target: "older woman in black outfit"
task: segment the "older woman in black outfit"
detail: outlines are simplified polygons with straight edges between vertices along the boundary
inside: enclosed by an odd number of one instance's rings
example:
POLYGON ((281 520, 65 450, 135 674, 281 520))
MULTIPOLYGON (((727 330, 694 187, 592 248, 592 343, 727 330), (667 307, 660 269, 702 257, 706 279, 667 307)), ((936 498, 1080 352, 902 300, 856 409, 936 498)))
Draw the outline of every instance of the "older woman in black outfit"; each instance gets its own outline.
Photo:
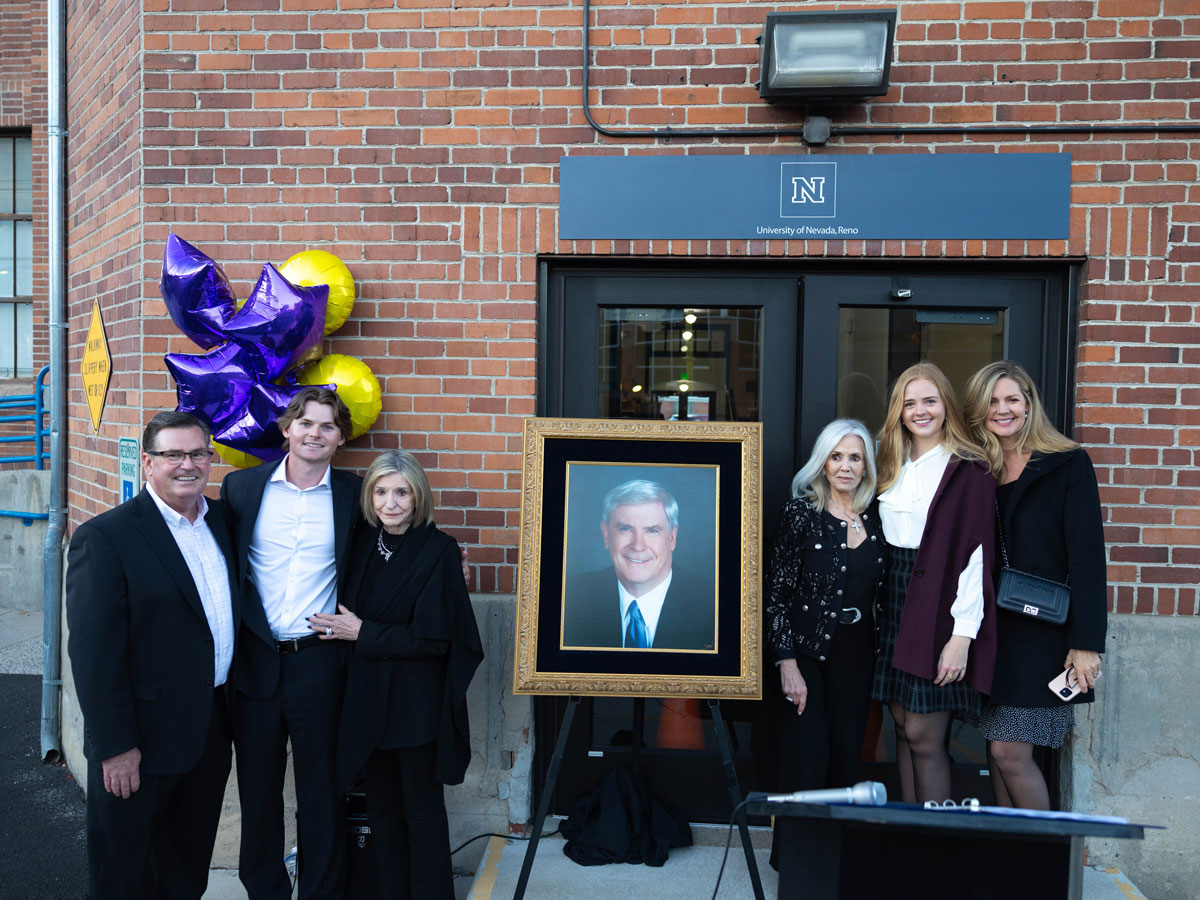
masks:
POLYGON ((1033 809, 1050 809, 1047 785, 1033 758, 1033 746, 1061 747, 1074 721, 1074 704, 1091 702, 1105 641, 1107 597, 1105 549, 1097 481, 1088 454, 1050 425, 1033 382, 1021 366, 1007 360, 987 365, 972 376, 967 386, 966 417, 975 437, 985 450, 996 481, 999 534, 1011 568, 1069 585, 1071 597, 1067 622, 1058 626, 1003 610, 998 611, 997 656, 991 693, 982 713, 979 730, 988 741, 989 767, 998 804, 1033 809), (1071 703, 1064 703, 1047 688, 1047 683, 1071 665, 1082 689, 1071 703))
POLYGON ((779 788, 786 791, 847 786, 855 781, 870 699, 875 647, 874 611, 883 581, 885 541, 877 518, 869 508, 873 500, 876 478, 872 438, 863 424, 853 419, 838 419, 826 426, 817 438, 810 459, 792 480, 793 499, 785 506, 767 577, 767 635, 778 669, 781 692, 775 696, 784 720, 781 727, 779 788))
POLYGON ((366 523, 351 536, 346 601, 335 615, 314 615, 310 626, 326 639, 351 641, 338 750, 338 776, 344 788, 361 772, 364 777, 368 816, 379 860, 382 897, 453 900, 449 837, 442 785, 461 783, 470 758, 466 690, 483 654, 462 571, 458 544, 434 525, 431 490, 419 462, 406 451, 386 451, 372 463, 363 482, 362 509, 366 523))

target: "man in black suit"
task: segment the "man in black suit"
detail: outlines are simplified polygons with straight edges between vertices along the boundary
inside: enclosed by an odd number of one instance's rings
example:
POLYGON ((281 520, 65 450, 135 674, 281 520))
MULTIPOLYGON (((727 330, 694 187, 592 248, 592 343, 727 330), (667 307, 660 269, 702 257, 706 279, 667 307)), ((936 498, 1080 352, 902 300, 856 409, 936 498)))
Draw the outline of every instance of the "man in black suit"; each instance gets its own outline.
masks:
POLYGON ((80 525, 70 542, 66 580, 66 609, 69 628, 68 649, 85 726, 89 881, 90 900, 198 900, 204 894, 230 765, 231 733, 225 685, 232 658, 239 613, 232 561, 232 544, 221 506, 204 499, 212 455, 207 427, 186 412, 162 412, 144 430, 142 460, 146 487, 134 498, 80 525))
POLYGON ((600 529, 613 566, 603 571, 569 577, 564 598, 563 647, 606 647, 630 649, 652 649, 713 650, 715 639, 715 582, 702 579, 672 564, 679 526, 678 505, 673 496, 658 482, 634 479, 611 489, 605 497, 600 529))
POLYGON ((229 474, 220 491, 235 517, 238 576, 244 599, 243 625, 238 642, 234 736, 242 821, 239 874, 250 900, 287 900, 292 892, 284 862, 283 792, 288 740, 291 745, 302 861, 299 882, 299 900, 342 897, 345 879, 344 802, 336 784, 335 752, 344 681, 344 649, 339 641, 322 641, 309 627, 309 618, 319 613, 335 613, 344 583, 347 540, 352 525, 360 516, 360 476, 331 468, 332 457, 351 435, 350 413, 333 390, 311 386, 299 392, 277 421, 289 449, 283 460, 229 474))

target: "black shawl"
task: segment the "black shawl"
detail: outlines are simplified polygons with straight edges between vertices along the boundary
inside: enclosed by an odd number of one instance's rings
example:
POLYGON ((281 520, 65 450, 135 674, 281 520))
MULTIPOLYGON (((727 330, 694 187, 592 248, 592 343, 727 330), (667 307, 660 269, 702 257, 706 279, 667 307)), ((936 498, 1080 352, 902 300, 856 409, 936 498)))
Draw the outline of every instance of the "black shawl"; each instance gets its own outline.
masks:
MULTIPOLYGON (((349 659, 338 747, 339 784, 347 787, 385 735, 413 727, 421 735, 422 722, 436 741, 436 779, 443 784, 461 784, 471 757, 466 696, 470 682, 484 655, 462 571, 460 550, 455 540, 430 524, 412 528, 385 566, 373 590, 363 591, 363 576, 370 554, 374 552, 378 529, 365 526, 355 531, 352 542, 346 603, 364 622, 349 659)), ((427 740, 423 735, 414 744, 427 740)))

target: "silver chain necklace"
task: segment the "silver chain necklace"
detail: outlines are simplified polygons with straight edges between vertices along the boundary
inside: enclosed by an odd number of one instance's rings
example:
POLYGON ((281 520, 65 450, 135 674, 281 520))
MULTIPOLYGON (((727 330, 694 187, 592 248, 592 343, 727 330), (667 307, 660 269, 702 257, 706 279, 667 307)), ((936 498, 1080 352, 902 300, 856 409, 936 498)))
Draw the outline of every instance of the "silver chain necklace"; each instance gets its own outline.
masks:
POLYGON ((383 541, 383 537, 384 529, 381 527, 378 534, 377 541, 377 547, 378 551, 383 557, 388 562, 395 551, 387 548, 383 541))
POLYGON ((847 520, 856 533, 860 533, 862 528, 860 517, 855 513, 847 511, 843 507, 831 503, 831 505, 835 505, 836 509, 844 515, 849 517, 847 520))

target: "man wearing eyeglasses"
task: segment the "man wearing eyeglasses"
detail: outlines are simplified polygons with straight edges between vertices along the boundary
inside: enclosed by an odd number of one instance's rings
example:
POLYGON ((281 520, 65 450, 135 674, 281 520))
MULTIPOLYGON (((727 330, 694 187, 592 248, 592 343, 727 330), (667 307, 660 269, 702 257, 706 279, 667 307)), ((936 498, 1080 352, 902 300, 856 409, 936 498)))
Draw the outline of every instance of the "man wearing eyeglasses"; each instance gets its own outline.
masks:
POLYGON ((231 761, 231 722, 225 687, 240 617, 231 541, 224 508, 203 496, 212 463, 208 429, 189 413, 161 412, 146 426, 141 443, 145 488, 135 497, 79 526, 70 542, 66 580, 66 609, 69 629, 68 650, 84 720, 87 759, 87 839, 90 900, 135 900, 168 897, 199 900, 204 893, 231 761))

